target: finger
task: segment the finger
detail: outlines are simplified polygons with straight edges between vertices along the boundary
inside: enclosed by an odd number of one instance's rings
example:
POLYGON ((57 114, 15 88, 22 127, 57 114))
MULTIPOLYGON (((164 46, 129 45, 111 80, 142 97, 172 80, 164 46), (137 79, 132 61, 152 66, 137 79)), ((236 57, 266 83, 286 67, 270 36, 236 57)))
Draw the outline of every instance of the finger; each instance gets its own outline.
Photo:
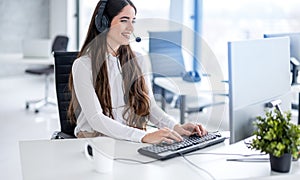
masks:
POLYGON ((206 135, 208 133, 206 129, 200 124, 198 126, 200 130, 202 133, 202 135, 206 135))
POLYGON ((172 139, 176 141, 182 141, 182 137, 175 131, 169 130, 167 131, 165 131, 165 133, 164 137, 172 139))
POLYGON ((188 136, 192 135, 193 133, 192 132, 188 130, 182 129, 181 135, 182 134, 188 136))
POLYGON ((174 141, 173 140, 166 137, 163 137, 160 142, 161 143, 165 143, 163 142, 170 144, 172 144, 174 141))
POLYGON ((178 141, 178 142, 183 140, 181 136, 175 131, 171 130, 168 128, 163 128, 160 130, 162 134, 161 135, 162 137, 177 141, 178 141))
POLYGON ((173 130, 172 133, 174 135, 181 141, 183 140, 182 136, 177 132, 173 130))
POLYGON ((202 136, 202 133, 198 125, 196 127, 195 125, 195 130, 199 136, 202 136))
POLYGON ((178 142, 183 140, 183 138, 175 131, 170 131, 168 135, 168 137, 176 141, 178 141, 178 142))

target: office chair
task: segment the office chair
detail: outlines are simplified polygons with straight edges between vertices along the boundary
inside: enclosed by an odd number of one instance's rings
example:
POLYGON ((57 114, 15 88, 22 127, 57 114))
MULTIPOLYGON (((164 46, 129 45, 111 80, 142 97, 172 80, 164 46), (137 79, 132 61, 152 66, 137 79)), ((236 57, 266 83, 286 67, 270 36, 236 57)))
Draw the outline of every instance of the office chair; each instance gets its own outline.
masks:
POLYGON ((71 97, 71 94, 68 87, 69 77, 74 60, 77 58, 78 52, 54 52, 54 56, 55 66, 54 65, 55 73, 55 79, 56 91, 58 106, 61 131, 57 131, 53 134, 51 139, 58 139, 75 138, 74 131, 76 125, 71 123, 70 122, 67 117, 67 111, 71 97))
MULTIPOLYGON (((185 71, 185 67, 183 57, 181 50, 181 38, 182 34, 180 30, 178 31, 161 31, 149 32, 149 55, 151 64, 152 72, 152 85, 153 93, 158 101, 161 97, 160 97, 162 89, 153 82, 156 77, 181 77, 185 71)), ((168 91, 165 91, 165 99, 168 103, 172 103, 176 106, 177 97, 172 93, 168 91)))
MULTIPOLYGON (((153 92, 157 100, 162 100, 158 98, 162 94, 162 89, 154 83, 154 79, 158 77, 182 77, 186 71, 182 51, 181 45, 182 39, 182 33, 181 29, 176 31, 161 31, 149 32, 149 53, 152 69, 152 76, 153 76, 152 80, 153 92)), ((205 108, 215 105, 224 104, 224 102, 214 102, 212 97, 201 96, 197 96, 197 98, 192 97, 187 99, 196 99, 201 100, 201 103, 196 105, 195 107, 188 107, 185 112, 188 113, 201 112, 205 108)), ((165 91, 165 101, 171 104, 171 107, 175 107, 175 108, 179 107, 179 96, 172 93, 166 90, 165 91)), ((192 102, 188 104, 193 104, 192 102)))
MULTIPOLYGON (((31 104, 35 105, 35 113, 38 113, 41 108, 48 105, 49 104, 56 105, 56 104, 55 100, 49 97, 49 89, 51 73, 52 75, 54 72, 54 66, 52 65, 47 65, 47 66, 40 68, 34 68, 26 69, 25 72, 30 74, 39 75, 44 75, 45 77, 45 91, 44 98, 39 100, 36 100, 26 101, 26 109, 30 109, 29 108, 31 104)), ((68 40, 70 39, 66 36, 57 35, 55 38, 52 45, 52 54, 53 52, 62 51, 66 51, 68 44, 68 40)))

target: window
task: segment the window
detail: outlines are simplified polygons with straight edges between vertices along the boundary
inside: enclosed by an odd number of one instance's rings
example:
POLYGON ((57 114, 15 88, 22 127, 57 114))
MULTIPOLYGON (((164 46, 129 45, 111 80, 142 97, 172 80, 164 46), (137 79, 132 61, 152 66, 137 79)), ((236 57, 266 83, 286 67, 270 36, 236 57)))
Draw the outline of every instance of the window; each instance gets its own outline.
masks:
POLYGON ((83 0, 79 0, 79 37, 79 48, 80 50, 82 46, 86 36, 93 12, 99 0, 88 0, 90 1, 83 0))
POLYGON ((156 18, 169 19, 169 14, 170 0, 150 0, 152 1, 146 0, 132 0, 137 9, 137 19, 150 18, 156 18))
POLYGON ((223 69, 225 77, 227 76, 227 42, 230 41, 246 39, 252 39, 263 38, 263 33, 273 33, 300 32, 300 14, 298 13, 300 5, 300 1, 294 0, 285 1, 279 0, 245 0, 241 1, 237 0, 206 0, 208 1, 203 1, 202 38, 206 41, 217 57, 223 69))

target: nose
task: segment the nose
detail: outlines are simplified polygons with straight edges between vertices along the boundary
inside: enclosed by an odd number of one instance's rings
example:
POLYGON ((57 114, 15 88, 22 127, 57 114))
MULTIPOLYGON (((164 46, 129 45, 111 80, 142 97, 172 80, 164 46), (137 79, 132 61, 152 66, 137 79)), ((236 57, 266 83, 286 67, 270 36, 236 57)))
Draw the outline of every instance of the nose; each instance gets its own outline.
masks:
POLYGON ((127 31, 128 30, 132 32, 134 31, 134 24, 131 22, 129 22, 127 27, 127 31))

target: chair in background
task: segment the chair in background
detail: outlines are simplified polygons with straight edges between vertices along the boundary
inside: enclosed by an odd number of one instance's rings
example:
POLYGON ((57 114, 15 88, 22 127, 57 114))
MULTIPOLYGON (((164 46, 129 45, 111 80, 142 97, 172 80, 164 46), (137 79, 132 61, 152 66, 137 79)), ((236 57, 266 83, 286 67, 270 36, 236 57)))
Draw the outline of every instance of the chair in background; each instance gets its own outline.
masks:
MULTIPOLYGON (((166 90, 165 89, 164 93, 165 100, 161 99, 162 89, 154 83, 154 79, 158 77, 181 77, 185 74, 186 70, 183 56, 182 51, 182 33, 181 29, 176 31, 161 31, 149 32, 149 53, 152 71, 153 78, 152 79, 153 92, 156 97, 160 97, 155 99, 165 101, 171 104, 171 107, 179 107, 179 96, 172 93, 166 90)), ((187 113, 201 112, 205 108, 210 107, 216 105, 224 104, 224 102, 214 102, 213 97, 209 97, 205 95, 197 95, 197 97, 191 96, 187 96, 188 104, 189 105, 185 111, 187 113)), ((164 105, 161 106, 164 108, 164 105)))
MULTIPOLYGON (((179 29, 179 31, 161 31, 149 32, 149 53, 152 71, 152 86, 154 95, 159 101, 162 90, 159 86, 155 85, 154 80, 157 77, 181 77, 185 70, 185 66, 183 57, 181 49, 182 33, 179 29)), ((165 97, 167 102, 170 103, 177 101, 177 97, 172 93, 168 91, 165 91, 165 97)))
POLYGON ((71 97, 71 94, 68 87, 69 77, 74 60, 77 58, 78 52, 54 52, 54 56, 55 64, 54 68, 55 70, 55 79, 56 91, 58 106, 59 115, 61 131, 56 131, 53 135, 51 139, 58 139, 75 138, 74 134, 75 124, 71 124, 67 117, 67 111, 71 97))
MULTIPOLYGON (((47 65, 47 66, 39 68, 30 68, 25 70, 26 73, 37 75, 44 75, 45 77, 45 87, 44 98, 37 100, 26 101, 26 109, 30 109, 29 108, 31 104, 35 105, 35 113, 38 113, 42 107, 43 107, 49 104, 56 105, 56 103, 53 99, 49 97, 49 92, 50 78, 54 71, 54 66, 52 65, 47 65)), ((52 48, 51 52, 66 51, 67 49, 69 39, 67 36, 63 36, 59 35, 60 36, 56 36, 52 44, 52 48)))

